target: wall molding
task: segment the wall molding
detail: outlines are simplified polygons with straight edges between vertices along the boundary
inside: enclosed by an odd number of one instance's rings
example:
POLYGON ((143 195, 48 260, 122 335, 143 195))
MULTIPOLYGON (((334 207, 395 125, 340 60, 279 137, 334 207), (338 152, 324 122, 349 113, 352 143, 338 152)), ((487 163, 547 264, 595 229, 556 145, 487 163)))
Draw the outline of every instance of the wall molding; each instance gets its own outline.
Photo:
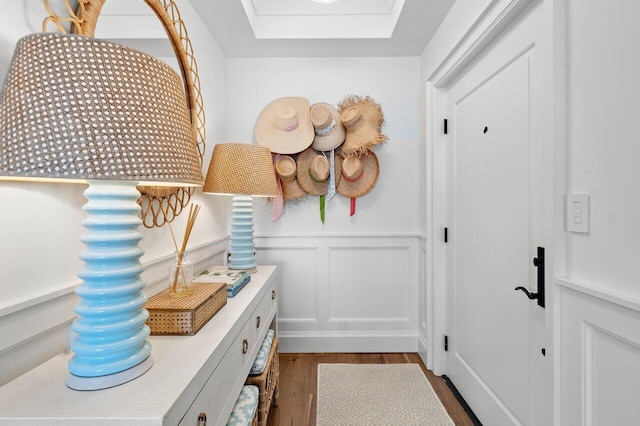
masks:
POLYGON ((253 238, 260 239, 324 239, 347 238, 421 238, 419 237, 425 238, 424 235, 412 232, 406 232, 385 233, 381 232, 355 233, 348 233, 335 232, 331 233, 310 233, 280 234, 255 234, 253 238))
MULTIPOLYGON (((61 285, 52 289, 31 295, 7 301, 0 305, 0 321, 3 317, 14 313, 74 293, 77 286, 81 284, 81 280, 77 279, 61 285)), ((187 255, 194 264, 194 270, 199 270, 196 266, 205 260, 220 253, 226 249, 228 236, 224 236, 214 240, 194 246, 187 251, 187 255)), ((167 254, 142 262, 145 270, 142 275, 149 275, 151 272, 151 280, 147 277, 142 276, 147 282, 147 289, 154 286, 168 277, 166 270, 169 264, 175 257, 173 254, 167 254)))
POLYGON ((312 332, 295 332, 279 331, 279 352, 284 353, 339 353, 344 352, 348 353, 355 352, 387 353, 392 352, 418 352, 418 336, 416 331, 396 331, 390 332, 372 331, 368 332, 360 331, 349 331, 327 332, 316 331, 312 332))
POLYGON ((640 305, 636 297, 613 292, 601 285, 582 283, 569 278, 555 278, 560 315, 556 323, 558 344, 555 349, 557 358, 557 424, 601 424, 613 418, 620 424, 633 424, 637 418, 637 409, 626 397, 640 393, 640 382, 629 378, 635 377, 640 359, 640 305))
MULTIPOLYGON (((74 289, 82 283, 79 279, 63 285, 56 289, 38 294, 17 302, 11 301, 0 308, 0 364, 14 360, 33 360, 38 363, 21 362, 15 363, 13 374, 27 371, 45 360, 31 355, 30 351, 36 348, 50 357, 67 348, 68 334, 68 325, 75 319, 74 307, 78 300, 74 289)), ((168 284, 168 266, 174 258, 173 253, 144 261, 143 279, 147 282, 147 286, 143 291, 148 297, 165 289, 168 284)), ((200 271, 221 262, 221 254, 227 249, 227 235, 190 248, 187 254, 194 264, 194 271, 200 271)))
POLYGON ((589 284, 564 277, 562 278, 556 278, 555 282, 559 286, 573 290, 613 304, 640 312, 640 298, 634 297, 613 291, 609 288, 594 284, 589 284))

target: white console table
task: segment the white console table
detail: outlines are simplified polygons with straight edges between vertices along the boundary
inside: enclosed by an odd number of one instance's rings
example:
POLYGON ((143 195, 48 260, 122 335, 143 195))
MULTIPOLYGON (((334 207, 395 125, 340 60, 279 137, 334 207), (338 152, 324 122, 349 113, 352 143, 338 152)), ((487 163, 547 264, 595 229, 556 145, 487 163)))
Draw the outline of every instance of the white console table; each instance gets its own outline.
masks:
POLYGON ((76 391, 65 387, 65 379, 68 373, 67 365, 72 353, 60 354, 0 388, 0 424, 21 425, 27 424, 42 425, 184 425, 188 426, 225 424, 249 372, 268 328, 276 322, 277 300, 275 286, 276 266, 259 266, 258 271, 251 276, 251 281, 233 298, 194 336, 150 336, 154 366, 138 379, 113 388, 95 391, 76 391))

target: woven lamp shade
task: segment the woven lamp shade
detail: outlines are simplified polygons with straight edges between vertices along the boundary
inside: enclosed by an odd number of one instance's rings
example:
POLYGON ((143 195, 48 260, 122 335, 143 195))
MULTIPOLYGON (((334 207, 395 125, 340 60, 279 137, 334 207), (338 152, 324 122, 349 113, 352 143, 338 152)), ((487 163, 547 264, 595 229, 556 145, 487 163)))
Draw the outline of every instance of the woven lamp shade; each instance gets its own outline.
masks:
POLYGON ((15 180, 117 180, 136 181, 143 185, 196 186, 202 184, 201 164, 196 148, 195 137, 180 77, 164 62, 143 53, 118 44, 85 36, 42 33, 24 37, 18 43, 0 97, 0 179, 15 180))
POLYGON ((278 195, 278 190, 273 162, 270 149, 262 146, 240 143, 223 143, 215 145, 205 182, 202 192, 209 193, 243 195, 274 197, 278 195))

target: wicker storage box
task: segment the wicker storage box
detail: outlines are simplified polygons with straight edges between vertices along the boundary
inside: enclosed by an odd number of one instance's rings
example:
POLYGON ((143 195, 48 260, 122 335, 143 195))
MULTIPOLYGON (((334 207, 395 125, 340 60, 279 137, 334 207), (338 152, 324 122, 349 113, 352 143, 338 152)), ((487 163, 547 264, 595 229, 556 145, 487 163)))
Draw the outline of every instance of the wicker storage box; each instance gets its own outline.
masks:
POLYGON ((177 298, 171 297, 168 293, 168 289, 150 298, 144 306, 149 312, 147 323, 151 330, 151 334, 158 335, 194 335, 227 303, 226 284, 194 283, 193 288, 193 294, 187 297, 177 298))
POLYGON ((279 380, 279 359, 277 347, 278 345, 278 338, 274 337, 272 343, 267 364, 262 374, 248 376, 245 384, 257 386, 259 390, 258 419, 258 426, 266 426, 269 412, 273 400, 273 405, 277 407, 279 392, 278 384, 279 380))

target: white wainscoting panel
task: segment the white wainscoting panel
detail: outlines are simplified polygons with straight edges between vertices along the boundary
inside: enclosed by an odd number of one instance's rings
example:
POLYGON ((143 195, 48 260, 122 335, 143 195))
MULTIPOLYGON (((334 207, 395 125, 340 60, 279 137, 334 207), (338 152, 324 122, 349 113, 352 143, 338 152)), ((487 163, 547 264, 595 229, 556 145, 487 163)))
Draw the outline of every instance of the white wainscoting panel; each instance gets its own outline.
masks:
POLYGON ((278 273, 277 282, 279 306, 278 315, 278 320, 280 324, 288 322, 317 322, 317 316, 317 247, 309 247, 305 248, 267 248, 257 251, 257 265, 273 265, 278 266, 278 273))
POLYGON ((427 289, 427 283, 426 270, 427 258, 426 237, 422 235, 418 239, 419 247, 419 255, 418 259, 419 265, 419 283, 418 288, 419 294, 418 298, 420 302, 418 316, 418 353, 426 366, 428 357, 429 347, 433 348, 433 342, 428 341, 433 337, 431 331, 432 325, 428 324, 427 311, 429 305, 430 299, 427 289))
POLYGON ((640 393, 640 301, 609 292, 605 287, 592 286, 563 279, 558 280, 561 312, 559 324, 560 360, 559 372, 561 377, 560 390, 561 424, 565 426, 578 425, 625 425, 638 424, 640 417, 640 405, 637 400, 640 393))
POLYGON ((259 264, 273 264, 279 267, 278 285, 279 299, 278 328, 281 352, 416 352, 418 347, 419 267, 418 235, 311 235, 279 236, 256 236, 255 242, 259 264))
POLYGON ((329 291, 330 295, 329 320, 333 322, 358 321, 408 321, 410 312, 409 287, 410 270, 409 247, 341 247, 329 249, 330 272, 329 277, 329 291))

